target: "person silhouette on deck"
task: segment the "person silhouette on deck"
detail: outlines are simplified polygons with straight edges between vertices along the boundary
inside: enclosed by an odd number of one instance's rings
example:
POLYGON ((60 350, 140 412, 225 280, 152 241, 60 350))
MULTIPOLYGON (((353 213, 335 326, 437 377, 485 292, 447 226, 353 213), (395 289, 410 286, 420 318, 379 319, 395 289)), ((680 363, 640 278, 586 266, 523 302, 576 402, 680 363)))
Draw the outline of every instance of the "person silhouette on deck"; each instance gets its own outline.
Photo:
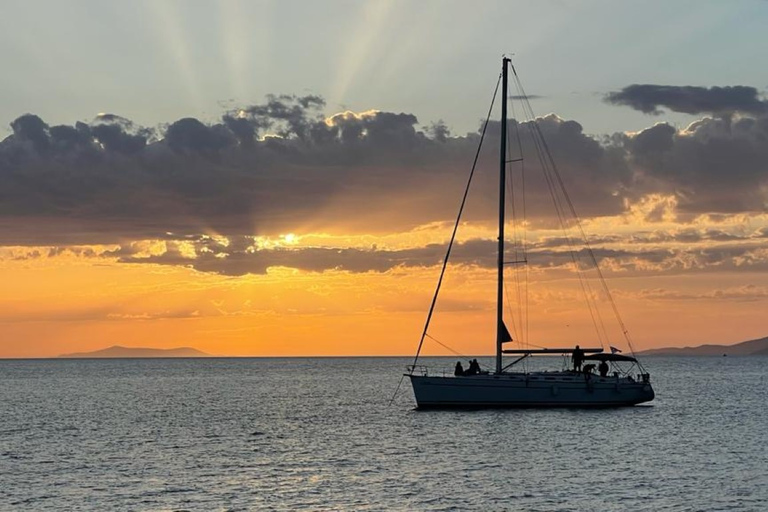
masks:
POLYGON ((460 361, 457 361, 455 368, 455 376, 462 376, 464 375, 464 371, 462 365, 460 361))
POLYGON ((581 372, 582 365, 584 358, 584 352, 577 344, 572 354, 572 359, 573 363, 574 371, 581 372))
POLYGON ((609 367, 606 361, 602 361, 598 367, 599 372, 601 377, 606 377, 608 373, 609 369, 609 367))

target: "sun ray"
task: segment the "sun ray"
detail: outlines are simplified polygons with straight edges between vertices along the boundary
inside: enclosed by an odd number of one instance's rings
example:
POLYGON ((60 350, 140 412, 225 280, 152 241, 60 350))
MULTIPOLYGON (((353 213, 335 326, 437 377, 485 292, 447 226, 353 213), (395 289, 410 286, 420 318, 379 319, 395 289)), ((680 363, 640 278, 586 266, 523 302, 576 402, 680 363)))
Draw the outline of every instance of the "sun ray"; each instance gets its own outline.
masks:
POLYGON ((152 12, 151 19, 155 22, 156 33, 161 41, 163 48, 171 54, 173 60, 178 67, 178 72, 182 79, 187 97, 199 112, 204 110, 203 94, 200 88, 200 81, 193 64, 193 59, 187 42, 193 39, 189 34, 185 33, 182 17, 183 8, 180 3, 168 1, 152 1, 145 4, 152 12))
POLYGON ((395 2, 391 0, 365 3, 354 33, 351 37, 337 72, 335 84, 331 87, 330 99, 332 103, 343 104, 348 96, 348 92, 361 69, 365 65, 366 59, 370 58, 372 49, 390 20, 395 2))
POLYGON ((247 33, 243 23, 244 15, 241 2, 237 1, 219 2, 219 30, 221 34, 221 44, 222 56, 227 65, 228 71, 228 82, 231 88, 231 93, 239 102, 247 99, 247 90, 245 69, 249 64, 250 55, 248 49, 247 33))

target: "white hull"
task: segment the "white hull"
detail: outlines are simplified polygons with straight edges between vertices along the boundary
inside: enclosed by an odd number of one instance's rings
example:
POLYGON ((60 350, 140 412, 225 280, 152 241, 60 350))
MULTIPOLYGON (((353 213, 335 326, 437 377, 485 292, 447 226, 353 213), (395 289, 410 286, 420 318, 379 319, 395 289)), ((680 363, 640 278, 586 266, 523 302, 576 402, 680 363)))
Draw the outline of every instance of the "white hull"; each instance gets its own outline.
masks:
POLYGON ((601 377, 591 374, 587 380, 585 375, 572 372, 541 372, 537 373, 513 373, 498 375, 481 375, 454 377, 419 375, 410 375, 418 408, 497 407, 604 407, 629 406, 649 401, 654 398, 654 392, 649 382, 637 382, 625 377, 601 377))

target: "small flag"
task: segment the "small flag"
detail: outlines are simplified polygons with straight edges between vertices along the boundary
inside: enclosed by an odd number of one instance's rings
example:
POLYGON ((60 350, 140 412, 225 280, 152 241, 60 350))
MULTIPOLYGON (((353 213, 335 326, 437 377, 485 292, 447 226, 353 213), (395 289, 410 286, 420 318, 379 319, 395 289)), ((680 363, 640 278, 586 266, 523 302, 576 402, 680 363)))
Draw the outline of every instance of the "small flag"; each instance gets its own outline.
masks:
POLYGON ((622 351, 616 347, 610 346, 611 354, 621 353, 622 351))

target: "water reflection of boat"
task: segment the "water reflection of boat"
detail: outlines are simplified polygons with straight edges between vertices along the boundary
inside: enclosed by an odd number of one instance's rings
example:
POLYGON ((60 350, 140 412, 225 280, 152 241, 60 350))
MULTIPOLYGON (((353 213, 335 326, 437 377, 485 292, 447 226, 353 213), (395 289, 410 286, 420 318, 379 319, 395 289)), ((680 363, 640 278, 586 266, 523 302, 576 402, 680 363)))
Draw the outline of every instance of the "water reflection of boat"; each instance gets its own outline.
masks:
MULTIPOLYGON (((427 367, 419 364, 419 356, 428 330, 456 233, 455 228, 448 250, 416 356, 406 375, 411 380, 418 408, 453 407, 597 407, 633 405, 653 400, 654 394, 649 375, 635 357, 624 355, 611 346, 611 352, 605 352, 603 346, 591 348, 533 348, 505 349, 505 345, 513 341, 504 321, 504 266, 527 261, 505 261, 505 197, 507 166, 511 161, 507 155, 507 108, 509 73, 510 68, 518 85, 519 81, 509 58, 503 57, 501 78, 502 94, 499 175, 499 214, 497 259, 496 342, 495 371, 482 371, 475 367, 467 373, 458 369, 453 375, 431 374, 427 367), (520 371, 520 364, 534 355, 560 355, 574 358, 574 367, 551 371, 520 371), (588 363, 582 368, 582 362, 601 363, 601 374, 591 373, 596 364, 588 363), (506 365, 504 355, 517 357, 506 365)), ((627 342, 631 346, 627 333, 611 298, 591 249, 587 245, 601 283, 610 301, 627 342)), ((534 121, 531 136, 539 138, 536 143, 539 155, 551 159, 548 147, 534 121)), ((551 182, 562 188, 563 184, 556 169, 551 182)), ((575 217, 575 211, 563 187, 568 206, 575 217)), ((458 227, 466 196, 466 191, 456 226, 458 227)))

